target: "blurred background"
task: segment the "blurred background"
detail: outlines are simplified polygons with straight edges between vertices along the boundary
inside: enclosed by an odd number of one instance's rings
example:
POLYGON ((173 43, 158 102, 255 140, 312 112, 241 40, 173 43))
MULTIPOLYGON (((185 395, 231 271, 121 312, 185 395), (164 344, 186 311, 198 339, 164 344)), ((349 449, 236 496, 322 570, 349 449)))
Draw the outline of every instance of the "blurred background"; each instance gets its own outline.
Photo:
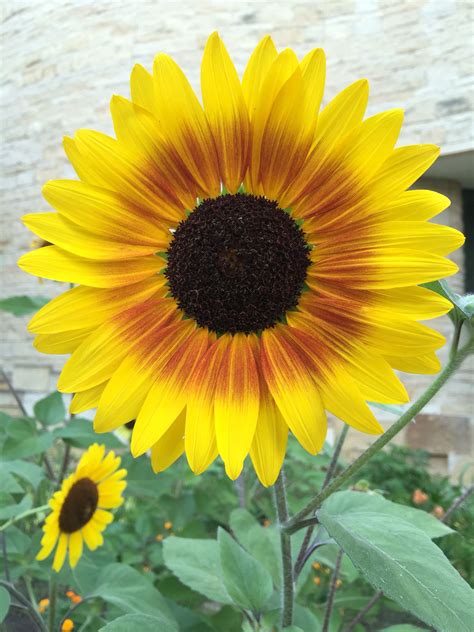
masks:
MULTIPOLYGON (((108 108, 111 94, 129 95, 128 79, 132 66, 139 62, 150 70, 155 53, 164 51, 176 58, 199 93, 199 66, 206 38, 214 30, 219 30, 240 73, 260 37, 271 33, 278 48, 292 46, 300 56, 316 46, 325 48, 328 65, 325 103, 352 81, 366 76, 372 86, 368 114, 396 106, 405 108, 405 121, 400 142, 404 144, 432 142, 441 146, 443 156, 417 186, 432 188, 450 197, 453 205, 436 220, 463 230, 468 237, 465 247, 453 255, 461 270, 451 283, 456 292, 474 292, 473 224, 474 176, 474 67, 473 2, 457 0, 344 0, 271 2, 184 0, 177 2, 143 1, 35 1, 6 0, 2 3, 1 154, 1 298, 17 295, 52 297, 64 291, 64 284, 37 281, 15 267, 19 255, 31 247, 32 236, 18 219, 25 213, 49 210, 41 195, 41 186, 48 179, 75 177, 62 150, 61 139, 82 127, 113 133, 108 108)), ((474 411, 473 398, 473 358, 434 400, 398 440, 409 447, 427 449, 431 469, 457 480, 472 463, 474 411)), ((26 328, 27 318, 0 311, 2 336, 0 354, 4 373, 0 378, 0 411, 13 415, 20 413, 13 388, 28 412, 39 398, 55 389, 58 374, 66 359, 61 356, 44 356, 35 351, 26 328)), ((350 432, 345 456, 356 456, 373 438, 350 432)), ((425 388, 431 377, 404 375, 410 395, 414 398, 425 388)), ((449 335, 451 330, 447 317, 433 322, 434 327, 449 335)), ((378 410, 377 415, 386 426, 395 419, 389 413, 378 410)), ((333 421, 331 439, 339 426, 333 421)))

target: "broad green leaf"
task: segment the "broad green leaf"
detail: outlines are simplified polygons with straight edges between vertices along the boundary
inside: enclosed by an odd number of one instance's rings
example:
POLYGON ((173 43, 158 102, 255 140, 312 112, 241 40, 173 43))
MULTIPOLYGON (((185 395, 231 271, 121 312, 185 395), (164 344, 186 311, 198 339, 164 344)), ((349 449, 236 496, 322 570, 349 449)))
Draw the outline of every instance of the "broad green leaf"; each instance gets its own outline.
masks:
POLYGON ((351 516, 355 517, 360 514, 360 518, 368 521, 381 515, 389 516, 392 515, 397 518, 405 520, 408 523, 419 529, 430 538, 435 538, 450 534, 453 530, 430 514, 422 510, 389 501, 379 494, 373 493, 365 493, 349 491, 343 491, 332 495, 330 500, 331 512, 346 513, 350 512, 351 516))
POLYGON ((0 508, 0 520, 5 521, 22 513, 28 510, 32 507, 32 499, 30 495, 25 495, 19 503, 7 505, 2 504, 0 508))
POLYGON ((178 632, 178 628, 176 623, 170 622, 167 618, 138 614, 127 614, 112 621, 100 628, 100 632, 130 632, 132 629, 140 632, 178 632))
POLYGON ((44 297, 32 297, 23 295, 25 296, 15 296, 0 300, 0 310, 8 312, 16 316, 22 316, 34 313, 51 300, 51 299, 44 297))
POLYGON ((219 527, 218 538, 221 563, 224 576, 224 585, 235 603, 245 609, 249 609, 255 613, 261 613, 273 592, 272 577, 262 564, 252 557, 224 530, 219 527))
POLYGON ((11 601, 9 592, 2 586, 0 586, 0 625, 4 621, 8 613, 11 601))
POLYGON ((176 576, 185 585, 214 601, 225 604, 231 604, 232 600, 224 585, 223 571, 221 565, 218 543, 214 540, 209 540, 169 537, 163 542, 164 558, 165 564, 176 576))
POLYGON ((263 527, 257 521, 249 512, 243 509, 236 509, 231 513, 230 520, 230 527, 241 545, 270 572, 274 584, 277 589, 280 585, 281 571, 281 557, 279 545, 279 535, 275 528, 271 527, 263 527))
POLYGON ((44 477, 43 469, 37 465, 23 460, 14 460, 8 461, 0 460, 0 479, 2 482, 2 487, 5 491, 9 491, 3 486, 3 482, 7 476, 13 474, 26 481, 36 489, 38 485, 44 477))
POLYGON ((35 455, 43 452, 50 448, 54 438, 52 434, 43 430, 40 435, 38 433, 35 420, 24 418, 13 419, 6 425, 6 436, 1 451, 1 455, 4 460, 11 460, 20 459, 35 455))
POLYGON ((64 421, 66 414, 66 409, 63 400, 62 395, 57 391, 35 403, 34 410, 35 417, 41 422, 46 425, 54 425, 64 421))
POLYGON ((55 438, 61 438, 67 443, 74 447, 82 448, 86 448, 95 443, 103 444, 108 448, 119 448, 124 446, 112 433, 97 434, 94 431, 92 422, 84 418, 74 418, 67 422, 65 426, 56 428, 52 431, 55 438))
POLYGON ((138 613, 168 619, 170 623, 174 622, 166 602, 160 593, 149 580, 132 567, 117 563, 108 565, 100 571, 94 589, 86 596, 100 598, 127 613, 138 613))
POLYGON ((283 628, 282 632, 304 632, 302 628, 298 627, 299 626, 291 625, 293 626, 283 628))
POLYGON ((353 492, 338 492, 327 499, 317 513, 319 520, 372 585, 423 621, 439 630, 455 630, 459 632, 470 632, 473 614, 473 591, 452 566, 442 552, 429 538, 443 535, 430 522, 418 515, 419 511, 387 502, 379 497, 353 492), (356 496, 362 496, 358 502, 356 496))

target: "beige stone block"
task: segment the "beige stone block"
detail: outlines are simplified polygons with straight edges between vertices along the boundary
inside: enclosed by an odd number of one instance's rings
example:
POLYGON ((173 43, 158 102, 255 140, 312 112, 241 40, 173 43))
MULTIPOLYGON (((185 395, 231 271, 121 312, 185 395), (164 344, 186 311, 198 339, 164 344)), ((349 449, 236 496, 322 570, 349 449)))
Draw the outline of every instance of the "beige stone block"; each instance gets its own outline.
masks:
POLYGON ((43 392, 48 390, 49 386, 50 369, 47 367, 42 367, 27 365, 18 365, 14 367, 13 374, 13 387, 20 391, 24 391, 43 392))
POLYGON ((469 454, 471 447, 471 439, 472 431, 470 420, 464 416, 421 414, 416 417, 415 423, 410 424, 406 431, 406 441, 408 446, 417 449, 423 449, 428 451, 435 456, 444 457, 453 452, 459 454, 469 454))

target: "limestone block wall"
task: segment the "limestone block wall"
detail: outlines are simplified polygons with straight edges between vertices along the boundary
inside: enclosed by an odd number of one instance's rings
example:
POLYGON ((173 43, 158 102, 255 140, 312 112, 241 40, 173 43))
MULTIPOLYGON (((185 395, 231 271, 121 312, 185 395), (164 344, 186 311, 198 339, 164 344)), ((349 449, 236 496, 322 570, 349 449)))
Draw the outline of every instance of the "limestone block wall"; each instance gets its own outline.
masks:
MULTIPOLYGON (((217 29, 221 33, 240 72, 259 38, 270 32, 279 48, 291 45, 300 56, 317 45, 326 49, 328 68, 325 102, 356 78, 367 77, 372 87, 369 114, 391 107, 405 107, 406 118, 401 143, 432 142, 439 144, 446 155, 474 148, 472 37, 472 2, 461 0, 342 0, 267 2, 243 0, 183 0, 179 2, 104 0, 10 0, 1 4, 1 111, 0 188, 1 203, 0 250, 1 260, 0 297, 25 293, 53 296, 65 290, 65 285, 47 281, 40 285, 37 280, 20 272, 15 265, 19 255, 30 247, 31 236, 18 220, 23 213, 48 210, 41 196, 41 185, 45 180, 74 176, 62 152, 61 137, 84 127, 113 132, 108 111, 110 97, 113 93, 128 95, 128 77, 134 62, 150 68, 155 54, 163 50, 176 58, 198 90, 200 60, 207 35, 217 29)), ((38 397, 54 388, 64 356, 43 356, 33 349, 25 327, 28 318, 15 318, 0 312, 2 335, 0 347, 1 364, 28 408, 38 397)), ((470 378, 468 366, 430 406, 429 413, 473 419, 469 398, 470 378)), ((452 181, 433 181, 429 185, 449 195, 454 203, 442 220, 460 228, 462 221, 459 183, 452 181)), ((409 377, 410 394, 417 395, 429 378, 409 377)), ((0 409, 10 410, 16 406, 7 390, 0 390, 0 409)), ((352 449, 359 450, 365 439, 359 435, 352 449)), ((441 321, 436 325, 443 330, 447 324, 441 321)), ((461 290, 462 275, 455 281, 461 290)))

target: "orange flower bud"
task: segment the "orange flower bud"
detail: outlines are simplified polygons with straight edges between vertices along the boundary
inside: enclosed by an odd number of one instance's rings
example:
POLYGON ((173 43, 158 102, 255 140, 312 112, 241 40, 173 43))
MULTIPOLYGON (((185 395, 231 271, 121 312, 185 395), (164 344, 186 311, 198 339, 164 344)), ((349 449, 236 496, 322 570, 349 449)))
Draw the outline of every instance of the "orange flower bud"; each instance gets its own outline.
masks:
POLYGON ((61 632, 71 632, 74 628, 74 624, 72 620, 70 619, 65 619, 63 623, 61 628, 61 632))

